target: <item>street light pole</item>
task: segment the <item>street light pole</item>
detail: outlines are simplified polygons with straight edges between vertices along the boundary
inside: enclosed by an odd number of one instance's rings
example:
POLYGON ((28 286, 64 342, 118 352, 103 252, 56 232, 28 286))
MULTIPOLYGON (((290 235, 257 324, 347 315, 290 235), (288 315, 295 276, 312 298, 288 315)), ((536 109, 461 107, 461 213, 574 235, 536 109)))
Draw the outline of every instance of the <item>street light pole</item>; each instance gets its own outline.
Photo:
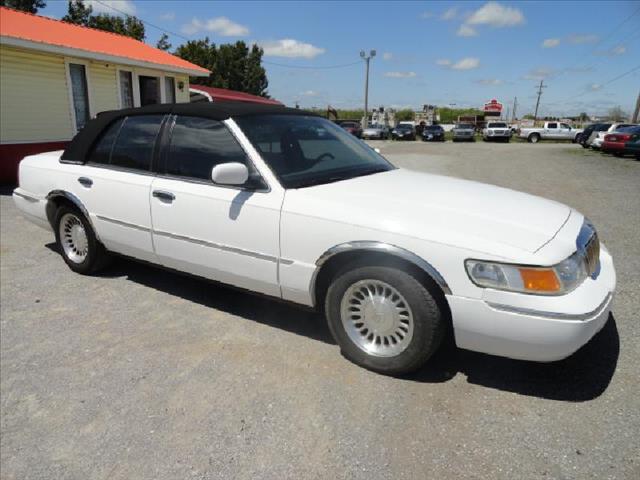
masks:
POLYGON ((373 50, 370 50, 368 57, 363 49, 360 53, 361 59, 365 60, 366 66, 365 84, 364 107, 364 116, 362 120, 362 128, 366 128, 368 121, 368 95, 369 73, 369 65, 371 58, 375 57, 377 51, 373 50))

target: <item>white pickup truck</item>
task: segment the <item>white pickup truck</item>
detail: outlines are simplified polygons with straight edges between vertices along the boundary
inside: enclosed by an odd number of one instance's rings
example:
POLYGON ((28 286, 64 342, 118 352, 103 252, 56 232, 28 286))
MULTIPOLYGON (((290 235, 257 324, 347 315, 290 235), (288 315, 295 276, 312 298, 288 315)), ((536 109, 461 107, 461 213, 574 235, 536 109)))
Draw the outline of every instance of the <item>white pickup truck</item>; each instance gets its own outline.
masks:
POLYGON ((545 122, 544 127, 540 128, 529 128, 521 129, 518 133, 518 137, 526 140, 531 143, 536 143, 541 140, 570 140, 575 144, 577 137, 583 130, 574 128, 565 123, 558 122, 552 121, 554 122, 545 122))

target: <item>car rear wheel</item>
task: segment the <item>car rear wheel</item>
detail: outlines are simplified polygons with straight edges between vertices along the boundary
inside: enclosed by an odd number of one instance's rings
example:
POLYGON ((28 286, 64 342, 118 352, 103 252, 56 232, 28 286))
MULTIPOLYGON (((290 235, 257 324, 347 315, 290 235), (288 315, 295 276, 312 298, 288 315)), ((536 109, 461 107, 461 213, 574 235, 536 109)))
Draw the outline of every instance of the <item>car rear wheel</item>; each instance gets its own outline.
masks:
POLYGON ((64 205, 57 210, 54 222, 55 227, 56 243, 65 263, 75 272, 82 274, 90 274, 97 271, 108 263, 109 257, 102 244, 98 241, 92 228, 85 216, 78 209, 64 205))
POLYGON ((390 375, 404 374, 421 367, 438 348, 442 341, 445 329, 445 321, 436 301, 430 291, 414 277, 404 271, 391 267, 364 266, 346 270, 337 275, 327 291, 325 310, 330 329, 344 356, 356 364, 377 372, 390 375))
POLYGON ((532 134, 528 137, 528 139, 529 143, 538 143, 540 139, 540 135, 536 133, 532 134))

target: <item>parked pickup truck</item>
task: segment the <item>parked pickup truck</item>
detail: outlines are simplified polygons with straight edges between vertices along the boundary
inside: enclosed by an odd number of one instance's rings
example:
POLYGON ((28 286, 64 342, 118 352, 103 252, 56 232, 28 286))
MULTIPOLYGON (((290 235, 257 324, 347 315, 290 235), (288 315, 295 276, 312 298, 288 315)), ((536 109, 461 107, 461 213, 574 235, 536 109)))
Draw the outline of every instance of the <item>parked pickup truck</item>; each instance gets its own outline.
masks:
POLYGON ((573 128, 566 123, 556 122, 545 122, 544 127, 540 128, 529 128, 521 129, 518 134, 518 137, 526 140, 531 143, 536 143, 541 140, 570 140, 575 143, 579 134, 581 134, 583 130, 573 128))
MULTIPOLYGON (((616 281, 613 262, 591 223, 581 213, 560 203, 499 187, 399 168, 334 123, 308 112, 279 106, 217 103, 162 104, 103 113, 87 123, 64 152, 50 152, 24 158, 19 169, 20 186, 12 193, 15 203, 28 219, 52 231, 61 257, 71 270, 80 274, 95 274, 114 253, 316 308, 325 315, 332 335, 346 357, 371 370, 395 375, 421 367, 447 336, 462 348, 524 360, 549 361, 564 359, 590 340, 607 322, 616 281)), ((83 293, 70 290, 69 302, 83 293)), ((105 302, 122 303, 105 293, 105 302)), ((231 341, 225 332, 216 341, 231 341)))

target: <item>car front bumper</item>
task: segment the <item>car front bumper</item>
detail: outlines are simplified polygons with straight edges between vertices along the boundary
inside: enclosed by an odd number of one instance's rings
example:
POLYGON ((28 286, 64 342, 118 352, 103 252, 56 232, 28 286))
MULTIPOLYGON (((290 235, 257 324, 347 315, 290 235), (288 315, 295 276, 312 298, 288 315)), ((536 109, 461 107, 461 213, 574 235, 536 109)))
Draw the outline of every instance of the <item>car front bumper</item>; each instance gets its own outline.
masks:
POLYGON ((585 344, 602 329, 608 320, 616 283, 616 274, 611 256, 603 245, 600 256, 601 268, 596 280, 589 278, 577 289, 565 295, 554 297, 491 291, 481 299, 477 299, 446 295, 451 310, 456 344, 461 348, 516 359, 545 362, 560 360, 569 356, 585 344))

